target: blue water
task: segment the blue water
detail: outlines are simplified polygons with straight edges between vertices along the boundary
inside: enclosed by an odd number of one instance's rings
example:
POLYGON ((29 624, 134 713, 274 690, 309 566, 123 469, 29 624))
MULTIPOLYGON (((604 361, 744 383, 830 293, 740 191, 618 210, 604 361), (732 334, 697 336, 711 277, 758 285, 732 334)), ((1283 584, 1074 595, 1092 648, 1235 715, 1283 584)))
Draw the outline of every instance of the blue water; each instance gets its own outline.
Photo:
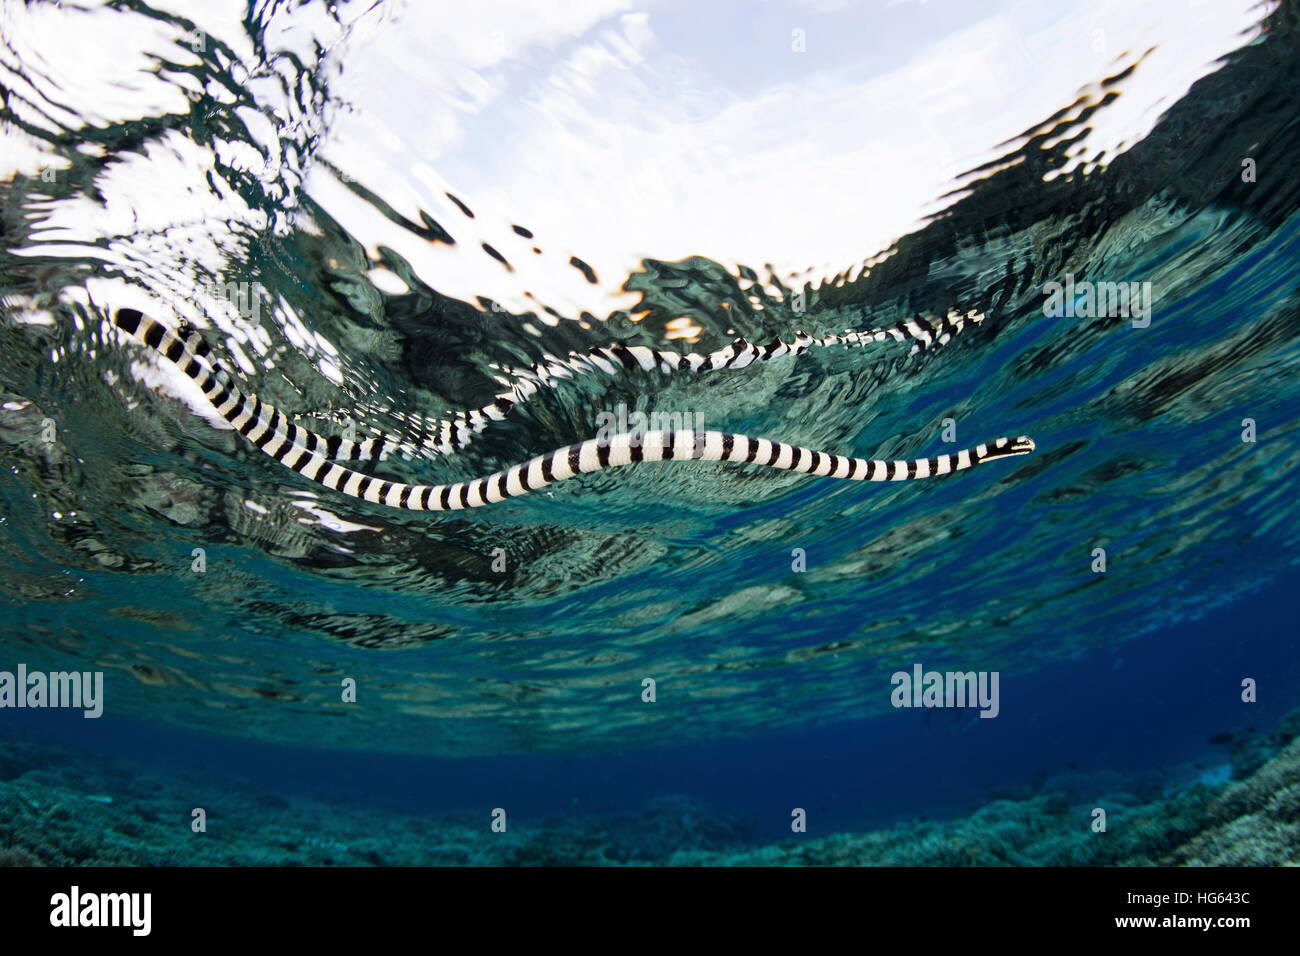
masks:
POLYGON ((536 827, 555 814, 619 814, 661 795, 686 796, 745 818, 758 838, 778 839, 787 834, 790 807, 810 809, 810 835, 877 828, 921 815, 959 816, 1043 773, 1112 771, 1127 776, 1207 771, 1226 763, 1226 750, 1207 741, 1216 734, 1268 729, 1300 702, 1300 651, 1276 637, 1294 630, 1292 598, 1300 576, 1293 568, 1265 589, 1199 620, 1149 634, 1141 642, 1052 665, 1005 684, 1001 716, 994 720, 913 711, 714 744, 631 750, 597 756, 561 755, 443 759, 293 748, 169 731, 109 716, 93 722, 69 715, 23 715, 6 726, 54 736, 91 752, 131 758, 166 772, 190 768, 248 780, 270 792, 319 796, 410 814, 485 813, 494 806, 509 806, 519 820, 536 827), (1250 675, 1260 681, 1258 702, 1242 704, 1239 679, 1250 675))
MULTIPOLYGON (((808 810, 807 839, 948 821, 955 862, 986 861, 959 828, 993 800, 1072 841, 1077 814, 1099 801, 1216 841, 1212 803, 1284 751, 1300 700, 1292 590, 1300 583, 1297 418, 1300 396, 1300 157, 1297 3, 1186 18, 1151 0, 1153 37, 1108 20, 1121 45, 1083 64, 1046 52, 1081 28, 1071 20, 875 11, 897 44, 874 61, 845 40, 867 7, 821 10, 808 23, 841 25, 836 43, 763 74, 739 72, 790 46, 785 12, 771 11, 713 64, 702 36, 680 37, 685 9, 602 13, 486 55, 476 26, 429 24, 419 4, 305 5, 296 19, 274 4, 208 27, 208 46, 192 50, 186 5, 16 14, 5 25, 3 130, 19 148, 0 188, 0 669, 103 671, 106 715, 0 709, 0 850, 23 862, 214 860, 166 827, 204 791, 217 819, 249 818, 243 844, 219 861, 315 862, 283 830, 391 858, 417 820, 484 821, 497 806, 536 838, 518 862, 570 861, 603 820, 658 859, 684 846, 709 851, 739 833, 769 847, 789 838, 792 808, 808 810), (240 388, 325 436, 387 437, 416 453, 356 467, 394 481, 431 484, 476 478, 594 435, 603 411, 699 415, 707 427, 875 459, 916 459, 1028 434, 1035 451, 936 479, 863 484, 732 463, 668 462, 605 470, 485 508, 433 515, 364 502, 287 470, 234 433, 174 365, 112 326, 119 308, 195 330, 240 388), (809 351, 732 370, 585 370, 530 379, 528 369, 615 343, 706 354, 730 344, 894 327, 965 315, 951 341, 912 353, 914 339, 809 351), (893 708, 890 675, 914 668, 999 673, 1001 710, 893 708), (1121 314, 1047 316, 1048 287, 1068 281, 1151 284, 1149 326, 1121 314), (964 99, 934 78, 981 43, 1010 42, 1006 69, 1035 54, 1050 108, 1013 76, 981 74, 964 99), (24 67, 63 17, 120 40, 153 68, 53 50, 44 72, 24 67), (455 450, 431 453, 454 415, 486 406, 506 388, 518 401, 455 450), (730 124, 761 96, 784 105, 789 137, 759 123, 735 142, 730 124), (957 169, 924 191, 928 214, 888 222, 931 160, 957 169), (880 135, 814 121, 824 89, 880 135), (82 798, 95 804, 85 823, 49 828, 40 808, 82 798), (552 166, 606 160, 576 192, 552 166), (636 162, 672 124, 656 180, 636 162), (879 217, 839 220, 864 195, 879 195, 879 217), (900 113, 887 96, 901 72, 917 99, 900 113), (727 213, 706 205, 729 184, 748 187, 727 213), (72 110, 60 93, 83 74, 72 110), (1153 129, 1125 108, 1146 102, 1153 129), (1069 813, 1040 797, 1066 792, 1069 813)), ((1300 848, 1257 849, 1250 834, 1236 847, 1198 846, 1177 860, 1281 862, 1300 848)), ((1154 832, 1146 848, 1081 862, 1149 862, 1173 851, 1172 836, 1154 832)))

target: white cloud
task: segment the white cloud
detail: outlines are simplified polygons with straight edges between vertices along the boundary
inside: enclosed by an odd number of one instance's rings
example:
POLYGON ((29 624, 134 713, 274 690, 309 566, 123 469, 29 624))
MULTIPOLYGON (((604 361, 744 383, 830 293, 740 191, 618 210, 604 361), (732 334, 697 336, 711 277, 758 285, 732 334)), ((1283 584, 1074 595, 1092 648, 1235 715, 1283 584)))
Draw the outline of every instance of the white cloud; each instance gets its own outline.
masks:
MULTIPOLYGON (((888 11, 817 4, 817 10, 861 36, 860 51, 826 54, 828 25, 810 33, 807 55, 741 30, 704 38, 684 33, 672 1, 620 16, 590 6, 566 45, 562 30, 543 28, 540 4, 527 29, 563 54, 549 61, 529 42, 511 46, 519 68, 510 73, 511 58, 491 59, 493 96, 456 103, 457 116, 439 122, 447 137, 433 149, 411 148, 423 139, 419 124, 436 106, 399 114, 381 102, 360 102, 400 138, 409 155, 385 158, 392 173, 377 176, 373 159, 354 173, 412 219, 425 208, 462 242, 454 251, 393 234, 393 228, 322 183, 312 192, 367 243, 384 241, 406 256, 429 285, 460 298, 488 295, 515 308, 527 308, 526 291, 570 316, 587 307, 599 315, 634 300, 612 294, 642 257, 674 259, 698 253, 727 264, 772 262, 780 274, 812 268, 824 276, 852 267, 917 226, 957 171, 997 157, 994 146, 1042 120, 1149 47, 1156 48, 1098 123, 1081 162, 1131 146, 1215 59, 1246 41, 1240 32, 1263 14, 1247 0, 1188 7, 1184 0, 1054 3, 1017 0, 944 33, 941 2, 888 11), (873 31, 888 27, 910 39, 911 57, 872 42, 873 31), (538 258, 508 231, 514 221, 532 228, 547 255, 538 258), (596 290, 565 264, 572 253, 593 265, 603 282, 596 290), (492 242, 517 268, 512 275, 479 251, 478 242, 492 242), (439 193, 448 188, 474 207, 476 219, 468 222, 439 193), (740 45, 723 65, 723 47, 740 45)), ((789 38, 780 15, 796 26, 807 7, 767 4, 775 36, 789 38)), ((450 68, 432 67, 412 82, 423 92, 440 88, 450 68)), ((479 36, 493 21, 489 15, 464 26, 468 36, 479 36)), ((462 38, 460 66, 476 61, 462 38)), ((430 22, 419 34, 446 27, 430 22)))
MULTIPOLYGON (((455 248, 432 244, 398 227, 318 166, 308 171, 307 190, 372 253, 385 244, 404 256, 429 286, 469 301, 482 294, 517 310, 531 307, 528 294, 570 316, 585 308, 599 315, 631 301, 616 288, 643 257, 673 259, 699 253, 721 262, 828 276, 861 262, 917 226, 956 172, 997 157, 994 147, 1071 102, 1077 93, 1154 47, 1078 153, 1080 165, 1131 146, 1221 56, 1251 39, 1248 29, 1269 11, 1250 0, 1061 0, 1005 0, 982 11, 944 0, 922 4, 747 3, 723 0, 703 11, 688 0, 654 0, 635 10, 627 0, 548 4, 511 2, 358 6, 342 32, 313 13, 275 19, 268 33, 275 47, 310 55, 318 43, 332 49, 343 69, 330 80, 342 103, 325 135, 322 154, 414 222, 429 213, 459 240, 455 248), (592 265, 602 281, 594 288, 567 262, 574 254, 592 265), (807 53, 791 49, 790 30, 807 25, 807 53), (515 266, 511 274, 478 248, 486 241, 515 266), (516 223, 532 229, 544 256, 509 228, 516 223), (476 213, 470 220, 443 194, 451 190, 476 213)), ((128 11, 62 10, 44 5, 19 9, 21 55, 40 67, 78 114, 54 112, 59 121, 107 123, 188 110, 184 75, 158 77, 150 53, 188 62, 176 32, 128 11)), ((50 241, 81 243, 140 232, 129 259, 179 252, 152 248, 145 231, 187 221, 187 255, 213 270, 234 253, 225 223, 262 224, 235 193, 213 194, 205 178, 215 154, 173 133, 100 175, 106 205, 69 200, 50 206, 42 235, 50 241)), ((236 4, 183 4, 185 14, 251 59, 236 4)), ((8 132, 6 161, 31 173, 47 158, 37 141, 8 132)), ((253 151, 217 141, 215 155, 247 169, 261 160, 253 151)), ((244 110, 263 148, 274 150, 277 129, 244 110)), ((265 77, 262 100, 275 105, 277 77, 265 77)), ((109 250, 127 258, 123 238, 109 250)))

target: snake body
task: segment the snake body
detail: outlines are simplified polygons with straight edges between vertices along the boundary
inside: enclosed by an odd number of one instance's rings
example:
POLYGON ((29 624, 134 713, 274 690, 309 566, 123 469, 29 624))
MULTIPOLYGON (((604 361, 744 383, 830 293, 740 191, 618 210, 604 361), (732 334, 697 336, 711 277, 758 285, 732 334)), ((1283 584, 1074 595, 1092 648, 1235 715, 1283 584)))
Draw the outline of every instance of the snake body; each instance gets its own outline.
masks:
POLYGON ((449 420, 427 423, 432 437, 417 445, 380 436, 356 443, 343 441, 329 457, 344 460, 380 460, 396 451, 406 457, 452 454, 462 448, 491 421, 503 420, 513 407, 562 379, 598 372, 612 376, 628 371, 708 371, 743 368, 755 362, 797 356, 814 347, 863 347, 884 341, 911 342, 911 353, 942 346, 969 324, 979 324, 984 316, 976 311, 964 314, 951 309, 942 317, 918 315, 890 326, 821 337, 796 332, 791 342, 776 339, 764 346, 738 338, 724 348, 705 355, 641 346, 616 345, 589 349, 584 355, 573 351, 567 357, 545 356, 545 360, 525 370, 504 369, 499 381, 511 387, 482 408, 453 413, 449 420))
MULTIPOLYGON (((652 431, 641 434, 623 434, 571 444, 485 477, 450 484, 418 485, 384 480, 336 463, 340 460, 374 460, 394 451, 412 454, 455 451, 490 420, 498 420, 550 379, 590 366, 612 374, 615 361, 625 368, 735 368, 786 354, 798 354, 813 345, 862 345, 895 333, 885 329, 816 339, 799 333, 794 342, 755 347, 741 339, 708 356, 687 355, 641 346, 613 346, 534 367, 512 391, 481 410, 459 413, 452 422, 442 423, 441 435, 416 443, 403 443, 382 435, 356 443, 336 436, 326 438, 298 425, 254 395, 244 395, 195 330, 183 337, 132 308, 116 311, 112 323, 167 360, 195 382, 220 415, 257 448, 310 481, 349 496, 390 507, 416 511, 454 511, 499 502, 579 475, 640 462, 695 460, 752 463, 819 476, 868 481, 895 481, 931 477, 968 469, 984 462, 1031 453, 1035 445, 1029 437, 1003 438, 954 453, 912 460, 890 461, 848 457, 732 433, 701 430, 652 431)), ((919 348, 945 341, 962 326, 950 315, 937 326, 922 327, 915 319, 893 329, 906 329, 919 348)))

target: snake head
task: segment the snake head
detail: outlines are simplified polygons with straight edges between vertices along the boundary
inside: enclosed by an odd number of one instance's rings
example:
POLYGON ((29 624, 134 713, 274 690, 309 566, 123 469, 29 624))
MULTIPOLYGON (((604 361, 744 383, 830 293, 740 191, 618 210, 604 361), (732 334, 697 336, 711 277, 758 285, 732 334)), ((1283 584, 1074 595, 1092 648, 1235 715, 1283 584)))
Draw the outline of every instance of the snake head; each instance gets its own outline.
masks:
POLYGON ((1014 439, 1000 438, 987 445, 981 446, 978 452, 978 460, 982 462, 1001 458, 1028 454, 1034 451, 1036 447, 1034 441, 1027 436, 1021 436, 1014 439))

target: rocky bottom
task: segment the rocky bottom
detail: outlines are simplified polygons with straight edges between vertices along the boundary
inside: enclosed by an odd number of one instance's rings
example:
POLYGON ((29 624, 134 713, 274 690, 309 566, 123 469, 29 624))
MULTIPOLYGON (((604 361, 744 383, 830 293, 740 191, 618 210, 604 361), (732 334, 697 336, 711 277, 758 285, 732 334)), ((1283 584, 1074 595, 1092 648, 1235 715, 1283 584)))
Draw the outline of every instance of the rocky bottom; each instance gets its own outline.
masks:
POLYGON ((1300 865, 1300 711, 1295 711, 1271 733, 1215 741, 1230 746, 1231 774, 1204 774, 1176 787, 1155 774, 1131 779, 1099 774, 1039 779, 960 818, 912 821, 866 832, 796 835, 771 843, 757 842, 748 823, 690 799, 672 796, 648 802, 639 813, 600 817, 577 812, 535 823, 511 823, 506 833, 492 833, 486 815, 407 815, 353 803, 278 794, 202 772, 167 772, 49 744, 23 741, 0 743, 0 865, 177 865, 342 866, 359 865, 690 865, 694 866, 869 865, 973 866, 994 865, 1300 865), (195 833, 190 824, 194 806, 206 812, 206 831, 195 833), (1105 832, 1093 831, 1094 809, 1106 810, 1105 832))

